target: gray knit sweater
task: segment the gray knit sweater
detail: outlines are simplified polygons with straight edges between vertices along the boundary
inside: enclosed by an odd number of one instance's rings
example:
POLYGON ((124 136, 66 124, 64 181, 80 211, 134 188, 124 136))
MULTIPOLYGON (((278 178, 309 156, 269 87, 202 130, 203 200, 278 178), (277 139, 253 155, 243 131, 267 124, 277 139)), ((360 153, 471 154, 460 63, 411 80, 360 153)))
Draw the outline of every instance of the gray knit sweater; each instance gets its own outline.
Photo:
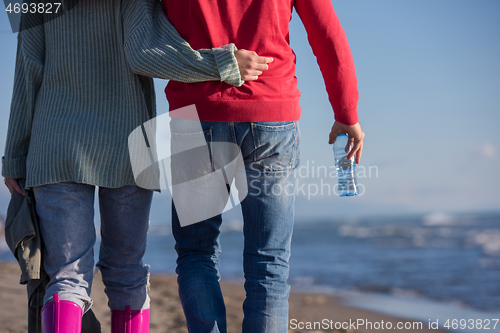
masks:
POLYGON ((80 0, 75 8, 54 19, 45 14, 27 14, 22 17, 21 31, 18 35, 18 45, 13 96, 5 152, 2 162, 2 176, 13 178, 27 178, 27 187, 70 181, 106 187, 119 187, 135 183, 128 155, 128 135, 138 126, 156 114, 153 81, 148 76, 187 82, 219 80, 238 86, 242 84, 232 44, 216 49, 195 51, 178 34, 168 21, 159 0, 80 0))

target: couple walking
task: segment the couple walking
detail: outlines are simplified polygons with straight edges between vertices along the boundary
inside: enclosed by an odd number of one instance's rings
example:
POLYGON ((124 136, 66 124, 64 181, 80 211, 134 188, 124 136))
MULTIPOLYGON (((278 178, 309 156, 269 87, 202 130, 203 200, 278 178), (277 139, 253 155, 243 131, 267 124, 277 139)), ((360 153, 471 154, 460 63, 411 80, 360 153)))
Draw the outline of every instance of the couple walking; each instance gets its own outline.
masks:
MULTIPOLYGON (((246 333, 287 333, 289 287, 287 283, 294 209, 294 191, 269 196, 258 190, 264 186, 294 186, 299 157, 300 134, 298 124, 301 112, 295 74, 295 56, 289 44, 288 26, 294 7, 302 20, 325 81, 335 116, 329 142, 333 143, 338 133, 349 133, 352 146, 350 155, 360 160, 364 135, 357 117, 357 82, 350 48, 330 0, 253 0, 249 1, 163 0, 79 0, 62 2, 70 10, 56 18, 47 13, 23 13, 19 34, 14 87, 5 153, 2 159, 2 174, 10 191, 22 192, 18 180, 23 179, 34 194, 44 248, 43 263, 49 278, 42 313, 43 332, 80 332, 82 315, 92 307, 90 293, 93 275, 94 217, 94 198, 97 186, 101 221, 101 244, 98 261, 111 311, 112 333, 125 332, 125 326, 135 332, 147 332, 149 328, 148 268, 143 263, 153 191, 136 186, 126 141, 133 130, 156 115, 152 76, 171 80, 165 90, 171 111, 195 103, 203 136, 210 151, 213 142, 227 142, 239 147, 250 187, 247 196, 241 203, 244 220, 244 267, 246 296, 242 329, 246 333)), ((172 226, 176 243, 179 292, 190 332, 226 332, 225 306, 220 289, 218 268, 220 215, 183 227, 173 205, 172 226)))

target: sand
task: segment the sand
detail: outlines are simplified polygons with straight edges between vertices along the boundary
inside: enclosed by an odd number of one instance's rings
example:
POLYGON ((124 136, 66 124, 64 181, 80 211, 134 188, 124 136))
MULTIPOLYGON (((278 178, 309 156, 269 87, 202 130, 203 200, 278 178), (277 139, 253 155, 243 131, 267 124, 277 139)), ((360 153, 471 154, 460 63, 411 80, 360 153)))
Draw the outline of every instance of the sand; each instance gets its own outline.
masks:
MULTIPOLYGON (((294 319, 304 324, 323 321, 324 319, 336 322, 347 322, 363 319, 373 322, 391 322, 395 328, 397 322, 405 322, 405 320, 341 305, 341 298, 331 296, 294 292, 293 289, 290 298, 290 320, 294 319)), ((187 333, 186 325, 177 291, 177 284, 175 276, 165 275, 151 275, 151 316, 150 333, 187 333)), ((0 333, 18 333, 27 331, 27 303, 25 286, 19 284, 19 269, 15 263, 0 263, 0 333)), ((241 322, 243 317, 242 304, 244 297, 244 290, 242 284, 232 283, 223 280, 222 285, 223 293, 226 301, 228 328, 228 333, 234 333, 241 332, 241 322)), ((93 289, 91 297, 94 301, 93 309, 102 326, 102 332, 106 333, 110 332, 110 317, 103 285, 99 274, 94 277, 93 289)), ((362 332, 386 332, 390 330, 360 328, 356 330, 350 329, 298 329, 291 325, 288 333, 300 333, 341 332, 345 333, 362 332)), ((408 329, 393 329, 389 332, 444 332, 440 330, 429 330, 423 324, 423 329, 412 330, 408 329)))

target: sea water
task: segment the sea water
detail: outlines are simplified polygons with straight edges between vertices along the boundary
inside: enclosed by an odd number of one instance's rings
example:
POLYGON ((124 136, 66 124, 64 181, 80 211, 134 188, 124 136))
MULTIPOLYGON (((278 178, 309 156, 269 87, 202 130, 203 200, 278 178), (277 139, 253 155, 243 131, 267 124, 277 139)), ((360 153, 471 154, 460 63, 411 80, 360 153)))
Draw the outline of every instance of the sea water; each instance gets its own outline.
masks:
MULTIPOLYGON (((500 215, 484 216, 468 216, 454 217, 450 220, 427 217, 364 219, 353 221, 333 220, 311 221, 296 221, 292 244, 289 282, 293 289, 336 293, 342 291, 349 291, 432 300, 483 311, 500 311, 500 215)), ((222 248, 220 272, 223 279, 243 281, 243 246, 242 221, 223 221, 220 239, 222 248)), ((167 225, 153 226, 149 234, 145 262, 151 265, 152 272, 163 273, 174 273, 176 256, 173 238, 167 225)))
MULTIPOLYGON (((416 314, 415 306, 429 301, 441 304, 452 313, 460 314, 459 309, 500 314, 500 215, 472 215, 445 216, 433 215, 412 217, 342 220, 296 221, 292 244, 289 282, 293 290, 338 294, 349 292, 381 296, 371 303, 381 311, 383 304, 398 304, 396 308, 387 311, 400 315, 396 310, 410 310, 416 314), (397 299, 397 303, 387 301, 387 297, 397 299)), ((220 270, 222 278, 228 280, 243 281, 243 238, 241 221, 227 219, 222 224, 221 243, 222 249, 220 270)), ((169 225, 152 222, 144 262, 150 265, 153 273, 175 274, 176 253, 169 225)), ((5 245, 0 247, 0 259, 14 261, 14 258, 5 245)), ((369 299, 364 298, 359 304, 368 304, 369 299)), ((95 245, 96 258, 99 244, 95 245)), ((352 302, 356 298, 348 297, 352 302)))

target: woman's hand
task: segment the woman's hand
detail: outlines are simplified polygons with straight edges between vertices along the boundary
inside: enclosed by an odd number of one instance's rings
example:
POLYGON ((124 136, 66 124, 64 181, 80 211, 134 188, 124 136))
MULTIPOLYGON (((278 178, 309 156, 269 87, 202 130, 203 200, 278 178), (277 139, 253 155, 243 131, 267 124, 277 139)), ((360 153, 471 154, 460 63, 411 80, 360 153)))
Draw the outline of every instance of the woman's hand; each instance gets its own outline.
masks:
POLYGON ((23 196, 25 196, 25 194, 22 190, 18 183, 17 179, 11 178, 4 178, 4 182, 12 195, 12 191, 14 190, 23 196))
POLYGON ((250 81, 257 80, 259 75, 260 76, 264 71, 269 69, 267 64, 272 62, 275 60, 271 57, 264 57, 258 56, 256 52, 242 49, 233 52, 237 60, 239 67, 241 78, 244 81, 250 81))

